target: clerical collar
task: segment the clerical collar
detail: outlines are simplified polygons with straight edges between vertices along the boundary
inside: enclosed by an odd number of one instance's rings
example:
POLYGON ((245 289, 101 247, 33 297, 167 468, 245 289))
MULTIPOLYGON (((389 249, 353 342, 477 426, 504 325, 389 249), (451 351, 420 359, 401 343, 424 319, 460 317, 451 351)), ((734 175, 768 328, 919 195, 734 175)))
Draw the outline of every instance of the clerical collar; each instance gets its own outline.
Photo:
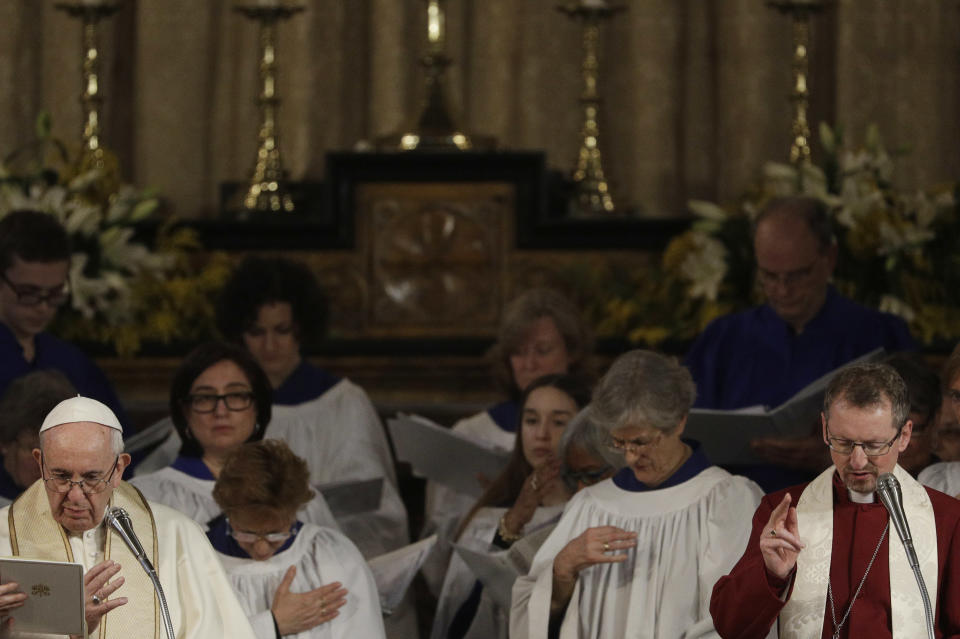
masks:
POLYGON ((213 481, 216 479, 205 463, 198 457, 192 457, 178 456, 171 465, 174 469, 184 473, 194 478, 213 481))
POLYGON ((513 401, 506 401, 491 407, 486 411, 495 424, 505 431, 511 433, 516 432, 519 421, 519 407, 517 403, 513 401))
POLYGON ((638 480, 629 466, 622 469, 613 477, 613 482, 617 487, 630 492, 643 492, 668 488, 690 480, 712 465, 703 450, 699 442, 683 438, 683 442, 690 446, 692 452, 690 456, 669 478, 659 485, 652 487, 638 480))
MULTIPOLYGON (((225 515, 221 514, 208 523, 207 537, 214 549, 225 555, 245 559, 251 559, 250 555, 244 550, 228 532, 227 520, 225 515)), ((274 554, 279 554, 292 546, 299 532, 303 525, 301 521, 296 521, 292 529, 292 534, 274 554)))
POLYGON ((875 502, 875 492, 863 493, 849 489, 848 490, 848 495, 851 502, 861 504, 869 504, 875 502))

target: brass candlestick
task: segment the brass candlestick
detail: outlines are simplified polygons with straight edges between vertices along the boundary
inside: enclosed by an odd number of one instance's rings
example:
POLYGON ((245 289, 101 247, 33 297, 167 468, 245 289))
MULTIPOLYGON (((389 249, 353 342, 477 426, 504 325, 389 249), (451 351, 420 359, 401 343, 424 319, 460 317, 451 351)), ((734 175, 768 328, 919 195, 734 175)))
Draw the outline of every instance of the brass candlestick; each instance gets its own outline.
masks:
POLYGON ((445 52, 446 47, 445 0, 427 0, 427 51, 419 61, 425 70, 425 100, 420 114, 415 120, 415 124, 406 128, 401 132, 384 136, 376 140, 381 149, 453 151, 459 150, 492 149, 497 145, 494 137, 468 134, 458 127, 447 106, 446 93, 444 82, 447 68, 452 64, 452 60, 445 52))
POLYGON ((82 145, 74 169, 79 174, 96 169, 108 173, 117 173, 116 159, 105 148, 101 139, 101 109, 104 101, 101 93, 100 56, 98 24, 101 20, 115 14, 119 9, 119 2, 108 0, 86 0, 88 1, 56 2, 55 7, 82 21, 82 73, 83 89, 80 100, 83 112, 83 122, 81 135, 82 145))
MULTIPOLYGON (((792 137, 790 153, 790 162, 798 166, 809 163, 811 154, 809 141, 811 136, 807 115, 809 104, 809 60, 808 55, 810 35, 809 31, 811 15, 824 9, 826 2, 823 0, 767 0, 766 5, 790 16, 793 23, 793 49, 792 68, 793 88, 789 97, 794 110, 791 129, 792 137)), ((802 178, 802 171, 797 174, 802 178)))
POLYGON ((576 163, 571 176, 575 186, 576 197, 571 214, 578 217, 595 217, 615 214, 615 207, 603 169, 599 140, 598 114, 601 101, 597 88, 599 62, 600 22, 626 9, 623 5, 612 6, 603 0, 582 0, 557 6, 558 10, 581 23, 583 31, 583 52, 582 73, 584 89, 580 97, 584 119, 580 134, 580 146, 576 163))
POLYGON ((260 53, 259 72, 261 88, 258 100, 261 115, 258 133, 258 148, 255 162, 247 188, 230 208, 245 215, 261 212, 293 212, 295 207, 286 185, 286 175, 282 165, 277 128, 277 118, 280 101, 277 90, 276 33, 277 23, 303 11, 305 7, 300 5, 283 5, 279 1, 271 2, 262 0, 257 4, 236 5, 233 10, 259 23, 259 49, 260 53))

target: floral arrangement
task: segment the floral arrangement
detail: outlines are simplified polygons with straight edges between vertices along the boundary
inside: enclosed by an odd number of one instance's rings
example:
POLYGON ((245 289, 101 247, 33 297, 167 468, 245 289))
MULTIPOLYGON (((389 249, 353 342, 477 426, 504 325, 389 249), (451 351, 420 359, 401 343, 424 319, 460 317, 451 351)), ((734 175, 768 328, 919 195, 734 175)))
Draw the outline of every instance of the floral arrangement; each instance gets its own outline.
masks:
POLYGON ((6 156, 0 166, 0 218, 15 209, 33 209, 54 215, 69 233, 73 249, 69 278, 70 304, 59 312, 52 331, 66 339, 110 344, 120 356, 136 354, 144 341, 166 342, 196 339, 212 334, 213 310, 210 300, 229 274, 229 263, 223 255, 216 255, 202 268, 196 267, 191 257, 200 247, 193 230, 175 229, 171 221, 159 227, 152 247, 135 238, 138 227, 156 211, 160 202, 153 191, 141 191, 120 181, 117 163, 110 153, 102 150, 100 168, 87 170, 71 164, 64 145, 51 136, 50 118, 42 114, 37 123, 37 141, 6 156))
POLYGON ((658 264, 652 264, 649 271, 624 275, 617 269, 581 277, 580 290, 604 292, 590 304, 600 335, 626 335, 630 341, 656 345, 663 341, 689 341, 717 316, 749 307, 762 301, 753 277, 751 222, 767 201, 775 197, 799 194, 820 198, 827 204, 833 216, 840 255, 833 282, 842 293, 862 303, 904 317, 916 338, 927 344, 939 341, 956 342, 960 335, 960 256, 955 243, 960 234, 959 184, 953 184, 915 192, 899 191, 892 182, 894 163, 875 126, 868 129, 864 147, 853 150, 843 148, 842 130, 820 125, 820 141, 826 156, 822 168, 811 164, 800 167, 769 162, 764 168, 762 180, 734 203, 723 206, 701 200, 688 203, 696 218, 691 229, 672 239, 658 264))

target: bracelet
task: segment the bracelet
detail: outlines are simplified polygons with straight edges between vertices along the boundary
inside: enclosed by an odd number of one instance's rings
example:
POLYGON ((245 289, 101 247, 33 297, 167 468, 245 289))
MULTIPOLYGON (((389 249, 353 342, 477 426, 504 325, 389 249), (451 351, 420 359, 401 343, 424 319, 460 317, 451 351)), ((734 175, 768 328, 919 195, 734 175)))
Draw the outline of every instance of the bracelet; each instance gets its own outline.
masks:
POLYGON ((506 518, 507 514, 506 513, 499 519, 498 534, 505 542, 512 543, 524 537, 522 528, 519 533, 509 532, 506 525, 506 518))

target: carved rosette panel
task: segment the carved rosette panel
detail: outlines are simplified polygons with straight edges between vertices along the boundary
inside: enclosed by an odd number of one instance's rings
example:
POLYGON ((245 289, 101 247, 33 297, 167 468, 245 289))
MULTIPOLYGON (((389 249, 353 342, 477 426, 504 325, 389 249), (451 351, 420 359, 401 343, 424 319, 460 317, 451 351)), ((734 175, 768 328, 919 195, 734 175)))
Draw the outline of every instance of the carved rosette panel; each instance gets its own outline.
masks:
POLYGON ((362 212, 368 216, 370 245, 371 329, 399 336, 489 334, 495 329, 500 304, 506 227, 512 216, 512 186, 501 184, 422 184, 365 184, 361 197, 362 212))

